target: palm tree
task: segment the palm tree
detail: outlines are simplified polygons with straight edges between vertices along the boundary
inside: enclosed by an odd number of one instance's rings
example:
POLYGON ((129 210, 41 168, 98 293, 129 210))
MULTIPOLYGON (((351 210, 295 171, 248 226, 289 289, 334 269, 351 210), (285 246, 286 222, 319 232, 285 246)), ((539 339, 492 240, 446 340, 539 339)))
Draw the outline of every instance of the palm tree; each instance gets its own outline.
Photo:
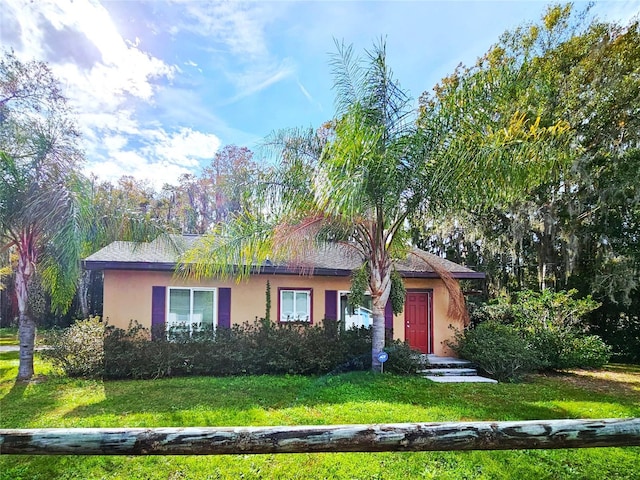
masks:
POLYGON ((35 323, 28 310, 29 286, 36 273, 48 287, 55 308, 64 309, 72 297, 78 272, 78 262, 80 246, 78 239, 80 207, 74 187, 77 183, 76 171, 82 156, 77 146, 78 133, 69 113, 66 100, 61 94, 58 83, 45 63, 34 61, 24 63, 18 60, 12 52, 6 52, 0 63, 0 251, 12 250, 18 259, 15 269, 15 286, 19 315, 20 360, 18 379, 29 379, 33 374, 33 351, 35 335, 35 323))
POLYGON ((17 259, 14 270, 19 319, 20 358, 18 379, 29 379, 34 375, 33 360, 36 324, 29 311, 29 292, 36 274, 50 295, 53 309, 64 311, 70 306, 80 277, 80 258, 115 239, 146 240, 164 232, 158 226, 123 212, 111 215, 100 215, 98 205, 94 205, 89 181, 78 173, 83 156, 77 147, 78 134, 66 102, 59 89, 58 83, 45 63, 34 61, 23 63, 11 53, 7 53, 0 61, 0 253, 11 251, 17 259))
POLYGON ((79 204, 68 179, 38 161, 18 162, 4 152, 0 152, 1 168, 0 199, 0 245, 3 250, 13 249, 17 257, 17 265, 15 269, 15 287, 19 316, 20 361, 18 379, 30 379, 33 375, 33 356, 36 325, 28 310, 29 289, 36 271, 50 291, 54 307, 63 310, 67 308, 75 290, 75 282, 78 276, 78 259, 80 255, 79 228, 79 204))
MULTIPOLYGON (((303 259, 309 249, 324 243, 339 243, 350 249, 363 260, 363 268, 353 278, 365 278, 373 303, 372 367, 375 372, 382 369, 377 355, 384 349, 384 309, 395 286, 401 286, 393 272, 394 260, 403 259, 409 254, 408 219, 421 213, 442 211, 455 205, 474 165, 464 151, 456 151, 449 140, 447 126, 438 124, 439 116, 418 126, 412 100, 394 79, 387 63, 385 44, 381 42, 362 60, 353 56, 352 47, 338 44, 338 52, 332 59, 337 110, 335 119, 316 131, 292 130, 276 133, 267 141, 279 154, 280 161, 263 184, 258 196, 262 200, 252 212, 244 212, 225 225, 220 225, 182 258, 182 271, 197 278, 210 276, 249 275, 252 265, 260 265, 266 260, 303 259)), ((464 316, 464 306, 456 283, 448 281, 444 278, 454 301, 450 313, 464 316)), ((394 301, 394 311, 399 311, 403 302, 394 301)))
POLYGON ((428 203, 446 205, 449 195, 444 194, 455 182, 460 168, 452 169, 424 159, 428 138, 420 138, 410 97, 399 87, 387 65, 385 45, 381 44, 368 54, 366 63, 353 56, 352 47, 338 44, 338 52, 332 60, 337 96, 337 117, 318 131, 293 130, 276 133, 267 142, 281 155, 281 161, 264 182, 260 197, 265 202, 252 213, 245 212, 217 229, 183 257, 184 271, 196 276, 248 275, 251 265, 260 264, 268 258, 273 261, 305 257, 305 252, 323 242, 342 243, 363 260, 362 271, 372 298, 373 330, 372 356, 373 370, 380 371, 377 354, 384 349, 384 310, 392 290, 393 260, 407 256, 406 220, 408 216, 428 203))

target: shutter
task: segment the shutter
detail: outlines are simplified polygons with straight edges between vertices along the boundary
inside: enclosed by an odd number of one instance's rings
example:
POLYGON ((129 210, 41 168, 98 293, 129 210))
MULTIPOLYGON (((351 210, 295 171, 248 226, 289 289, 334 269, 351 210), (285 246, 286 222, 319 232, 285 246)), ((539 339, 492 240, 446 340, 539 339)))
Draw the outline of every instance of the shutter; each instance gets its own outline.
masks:
POLYGON ((325 290, 325 319, 332 320, 338 320, 337 311, 338 313, 337 302, 337 290, 325 290))
POLYGON ((218 288, 218 327, 230 328, 231 324, 230 320, 231 304, 231 288, 218 288))
POLYGON ((392 304, 390 300, 386 303, 385 310, 385 328, 388 329, 392 329, 393 327, 393 313, 392 304))
POLYGON ((166 287, 162 286, 152 286, 152 310, 151 327, 152 339, 155 340, 160 338, 164 335, 165 329, 166 301, 166 287))

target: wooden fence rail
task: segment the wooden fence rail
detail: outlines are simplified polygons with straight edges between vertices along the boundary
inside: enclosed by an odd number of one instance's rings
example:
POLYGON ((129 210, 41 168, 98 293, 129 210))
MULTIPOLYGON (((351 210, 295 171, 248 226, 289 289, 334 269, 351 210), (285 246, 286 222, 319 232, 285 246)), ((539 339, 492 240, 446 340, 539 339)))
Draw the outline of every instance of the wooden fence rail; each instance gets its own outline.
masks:
POLYGON ((419 423, 361 425, 249 427, 127 428, 31 429, 0 429, 0 454, 58 455, 62 454, 85 455, 194 455, 338 452, 427 451, 534 449, 548 449, 623 446, 640 446, 640 418, 625 419, 565 420, 490 422, 419 423))

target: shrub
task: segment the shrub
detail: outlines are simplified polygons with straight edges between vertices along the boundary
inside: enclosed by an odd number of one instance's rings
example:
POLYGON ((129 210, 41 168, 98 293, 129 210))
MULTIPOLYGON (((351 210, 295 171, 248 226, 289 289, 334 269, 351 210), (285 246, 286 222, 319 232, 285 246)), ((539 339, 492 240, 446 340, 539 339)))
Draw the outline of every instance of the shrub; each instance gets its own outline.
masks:
POLYGON ((523 328, 542 328, 581 332, 585 332, 585 324, 583 320, 586 315, 600 306, 598 302, 594 301, 590 295, 576 299, 577 290, 573 289, 568 291, 553 292, 549 290, 537 292, 527 290, 517 294, 516 301, 512 303, 516 320, 523 328))
POLYGON ((565 349, 560 356, 560 363, 558 368, 600 368, 610 361, 611 353, 611 348, 599 337, 594 335, 575 337, 567 340, 565 349))
POLYGON ((548 369, 593 368, 600 368, 610 360, 611 348, 603 342, 601 338, 595 335, 582 335, 570 331, 541 329, 533 332, 526 332, 525 337, 532 347, 541 355, 541 368, 548 369))
POLYGON ((188 336, 170 332, 169 339, 162 332, 155 332, 152 342, 150 332, 136 323, 132 323, 127 331, 109 326, 104 339, 105 350, 104 375, 108 378, 154 378, 185 375, 214 375, 218 376, 248 374, 322 374, 330 372, 365 369, 371 367, 371 331, 365 328, 341 331, 338 322, 326 320, 320 325, 299 324, 295 323, 278 324, 263 320, 251 324, 235 325, 231 328, 221 328, 203 335, 188 336))
POLYGON ((576 291, 554 292, 546 290, 542 292, 523 291, 511 299, 501 298, 496 302, 476 308, 472 313, 472 325, 483 324, 483 322, 491 322, 511 326, 538 355, 540 369, 588 368, 603 365, 610 357, 610 350, 599 337, 587 336, 588 329, 584 317, 600 305, 589 296, 579 299, 574 298, 576 291))
POLYGON ((389 355, 388 361, 384 363, 384 371, 387 372, 405 375, 415 374, 420 364, 419 358, 420 352, 412 349, 406 341, 395 340, 384 349, 389 355))
POLYGON ((65 330, 53 330, 49 332, 47 340, 49 348, 43 351, 43 356, 51 360, 54 365, 62 369, 68 377, 97 377, 102 375, 104 368, 104 350, 103 346, 104 326, 99 317, 92 317, 86 320, 78 321, 65 330))
POLYGON ((565 335, 556 330, 541 329, 537 329, 532 331, 528 330, 520 330, 519 333, 528 343, 532 349, 538 353, 540 360, 539 370, 551 370, 560 368, 562 354, 565 348, 565 335))
POLYGON ((455 338, 455 343, 449 344, 461 357, 470 360, 490 376, 500 381, 518 381, 522 375, 537 370, 542 363, 539 354, 534 350, 530 346, 514 327, 493 322, 485 322, 473 328, 458 333, 455 338))

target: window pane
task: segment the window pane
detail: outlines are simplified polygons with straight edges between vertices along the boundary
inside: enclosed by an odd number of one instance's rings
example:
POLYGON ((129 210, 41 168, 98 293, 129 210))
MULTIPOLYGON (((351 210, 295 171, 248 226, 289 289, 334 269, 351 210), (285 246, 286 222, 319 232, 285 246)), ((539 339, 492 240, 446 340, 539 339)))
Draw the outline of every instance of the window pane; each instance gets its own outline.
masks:
POLYGON ((293 320, 294 314, 294 291, 281 291, 281 321, 293 320))
POLYGON ((190 289, 169 289, 169 314, 168 323, 188 323, 190 319, 190 289))
POLYGON ((347 314, 348 316, 350 313, 348 309, 350 308, 348 304, 348 298, 347 294, 341 292, 340 297, 339 318, 340 321, 344 322, 347 314))
POLYGON ((348 329, 352 328, 369 327, 372 325, 372 299, 370 294, 365 294, 363 305, 359 306, 354 306, 348 303, 348 294, 341 294, 340 302, 341 310, 340 312, 341 318, 345 323, 345 328, 348 329))
POLYGON ((199 325, 194 325, 195 328, 208 329, 214 329, 214 291, 199 291, 195 290, 194 292, 193 314, 192 321, 199 325))
POLYGON ((295 292, 296 299, 296 303, 295 310, 297 320, 305 321, 309 321, 309 311, 308 304, 309 296, 308 292, 295 292))
POLYGON ((372 311, 372 298, 370 294, 367 294, 365 295, 364 304, 361 306, 370 311, 372 311))

